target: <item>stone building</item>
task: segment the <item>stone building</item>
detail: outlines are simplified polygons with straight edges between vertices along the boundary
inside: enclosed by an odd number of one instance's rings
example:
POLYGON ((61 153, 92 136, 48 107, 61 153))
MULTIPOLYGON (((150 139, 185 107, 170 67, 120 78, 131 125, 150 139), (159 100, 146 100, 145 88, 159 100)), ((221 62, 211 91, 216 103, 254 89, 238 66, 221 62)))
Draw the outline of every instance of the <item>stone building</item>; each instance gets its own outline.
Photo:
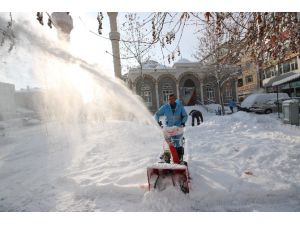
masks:
MULTIPOLYGON (((151 60, 142 65, 142 71, 138 68, 133 68, 129 70, 126 81, 129 87, 133 92, 142 97, 146 105, 151 112, 154 112, 168 100, 168 95, 173 93, 181 100, 184 105, 193 105, 203 103, 218 103, 219 94, 215 85, 212 77, 207 76, 205 67, 196 62, 191 62, 185 59, 181 59, 175 63, 172 67, 167 67, 160 64, 155 61, 151 60)), ((231 81, 225 85, 223 92, 223 99, 227 102, 231 98, 237 98, 237 92, 236 90, 237 82, 231 81)))
POLYGON ((15 86, 12 84, 0 82, 0 121, 12 118, 15 116, 16 103, 15 102, 15 86))

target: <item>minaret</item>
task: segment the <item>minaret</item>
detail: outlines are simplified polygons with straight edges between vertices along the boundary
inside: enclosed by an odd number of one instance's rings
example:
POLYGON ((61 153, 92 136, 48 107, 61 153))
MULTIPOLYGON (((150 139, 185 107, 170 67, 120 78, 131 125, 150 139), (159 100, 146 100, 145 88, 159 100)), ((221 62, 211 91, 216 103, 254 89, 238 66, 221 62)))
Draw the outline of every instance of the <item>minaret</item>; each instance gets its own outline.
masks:
POLYGON ((120 38, 120 34, 117 29, 117 18, 118 12, 107 12, 108 16, 109 16, 111 32, 110 32, 109 36, 112 43, 112 47, 113 57, 114 67, 115 77, 122 79, 121 78, 121 70, 120 55, 119 42, 120 38))
POLYGON ((73 28, 73 22, 72 18, 69 14, 68 12, 53 12, 51 15, 51 16, 53 23, 57 30, 58 38, 61 40, 68 42, 70 41, 70 34, 73 28))

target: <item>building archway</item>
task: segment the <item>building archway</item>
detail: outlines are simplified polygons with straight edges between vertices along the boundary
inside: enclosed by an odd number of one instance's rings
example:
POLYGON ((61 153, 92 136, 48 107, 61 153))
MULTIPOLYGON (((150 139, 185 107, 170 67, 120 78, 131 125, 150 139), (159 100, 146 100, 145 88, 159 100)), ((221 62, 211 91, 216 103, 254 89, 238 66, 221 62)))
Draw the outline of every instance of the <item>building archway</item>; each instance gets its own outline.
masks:
POLYGON ((201 95, 200 88, 200 83, 198 79, 194 74, 190 73, 185 73, 180 76, 179 87, 180 93, 180 97, 184 105, 189 105, 187 106, 194 105, 197 103, 197 100, 200 100, 201 95))
POLYGON ((191 106, 189 105, 195 105, 197 99, 196 96, 196 89, 195 84, 191 79, 187 79, 184 83, 183 88, 183 98, 185 105, 191 106))

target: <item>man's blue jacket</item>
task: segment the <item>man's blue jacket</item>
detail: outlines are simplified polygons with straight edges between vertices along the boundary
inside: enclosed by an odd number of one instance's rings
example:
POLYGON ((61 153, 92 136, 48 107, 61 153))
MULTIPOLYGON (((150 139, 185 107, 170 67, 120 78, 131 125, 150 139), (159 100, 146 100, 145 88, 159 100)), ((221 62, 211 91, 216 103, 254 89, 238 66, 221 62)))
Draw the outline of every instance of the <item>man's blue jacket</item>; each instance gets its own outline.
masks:
POLYGON ((178 126, 184 125, 188 118, 188 116, 184 108, 184 107, 179 100, 176 100, 176 106, 174 114, 169 103, 166 104, 160 107, 160 109, 156 112, 154 116, 156 121, 159 122, 159 120, 160 116, 165 116, 166 118, 165 122, 167 127, 178 126))

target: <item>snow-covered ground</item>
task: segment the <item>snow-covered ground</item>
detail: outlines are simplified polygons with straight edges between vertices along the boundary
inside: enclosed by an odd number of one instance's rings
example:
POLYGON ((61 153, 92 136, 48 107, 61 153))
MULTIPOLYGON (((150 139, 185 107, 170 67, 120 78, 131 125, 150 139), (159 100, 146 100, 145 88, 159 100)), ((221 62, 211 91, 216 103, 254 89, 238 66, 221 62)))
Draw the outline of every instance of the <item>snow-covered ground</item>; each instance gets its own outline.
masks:
MULTIPOLYGON (((28 80, 42 88, 45 93, 38 116, 34 118, 29 114, 24 117, 24 110, 17 114, 18 118, 0 122, 0 211, 46 211, 107 211, 111 212, 122 211, 143 212, 154 211, 198 212, 213 211, 300 211, 300 128, 284 124, 274 115, 260 115, 241 112, 223 116, 215 116, 216 105, 212 106, 210 112, 198 106, 204 115, 204 123, 197 127, 191 127, 190 117, 185 130, 185 158, 188 163, 192 180, 190 192, 187 196, 172 186, 161 192, 155 190, 150 192, 145 188, 147 183, 146 168, 158 161, 163 149, 163 135, 144 105, 122 83, 100 72, 101 65, 89 65, 78 56, 74 56, 64 44, 55 42, 56 34, 46 27, 42 28, 35 20, 25 20, 23 15, 15 16, 14 33, 16 37, 16 47, 10 52, 6 51, 8 43, 1 49, 0 81, 13 83, 17 86, 26 85, 28 80)), ((0 25, 7 25, 7 14, 4 20, 0 14, 0 25)), ((188 112, 193 108, 187 107, 188 112)))
MULTIPOLYGON (((240 112, 224 116, 217 116, 198 106, 204 115, 204 123, 196 127, 191 127, 190 116, 185 129, 185 157, 189 164, 189 168, 192 178, 192 188, 190 194, 186 195, 172 187, 160 192, 156 190, 149 192, 143 187, 147 182, 146 167, 158 161, 162 151, 163 137, 159 127, 128 121, 109 121, 93 124, 64 125, 53 122, 26 125, 17 120, 2 122, 5 134, 0 137, 0 211, 170 211, 282 211, 300 211, 300 127, 285 125, 277 118, 277 114, 269 115, 262 115, 240 112)), ((189 112, 192 107, 186 107, 189 112)))

